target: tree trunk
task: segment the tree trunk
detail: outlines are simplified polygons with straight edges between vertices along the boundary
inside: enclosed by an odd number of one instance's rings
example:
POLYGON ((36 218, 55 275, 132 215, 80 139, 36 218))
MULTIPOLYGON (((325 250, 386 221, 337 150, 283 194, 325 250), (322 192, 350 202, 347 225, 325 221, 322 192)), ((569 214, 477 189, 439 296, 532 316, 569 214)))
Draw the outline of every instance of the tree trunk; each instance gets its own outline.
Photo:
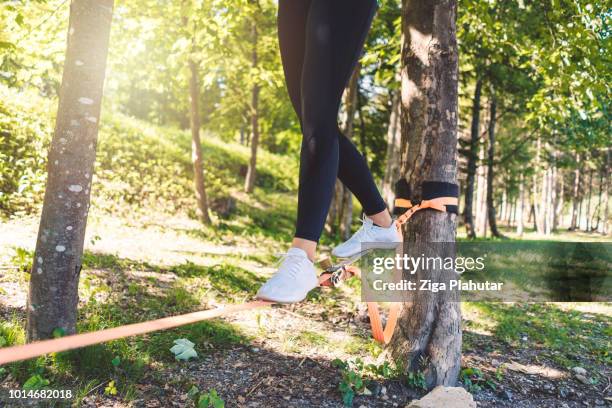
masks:
POLYGON ((492 91, 490 105, 488 131, 489 143, 487 157, 488 161, 487 166, 487 190, 486 197, 488 221, 490 230, 493 237, 502 237, 498 230, 496 220, 496 212, 494 204, 494 166, 495 144, 496 111, 497 104, 495 96, 492 91))
MULTIPOLYGON (((477 205, 476 212, 476 235, 479 236, 486 237, 487 227, 486 200, 487 178, 487 167, 484 165, 479 165, 477 171, 477 181, 476 204, 477 205)), ((482 146, 479 151, 479 162, 484 164, 484 146, 482 146)))
MULTIPOLYGON (((424 181, 435 181, 456 183, 457 171, 457 85, 456 0, 402 0, 402 151, 407 151, 407 159, 400 173, 414 189, 416 198, 421 198, 421 186, 424 181)), ((454 291, 420 292, 410 301, 403 304, 395 334, 390 344, 391 353, 407 371, 424 373, 427 387, 455 384, 460 370, 461 344, 461 313, 458 293, 454 291)), ((454 243, 456 232, 456 218, 453 214, 427 210, 416 213, 407 224, 404 234, 405 248, 409 256, 420 256, 422 250, 426 256, 455 256, 455 244, 433 247, 432 242, 454 243)), ((435 281, 446 281, 456 275, 453 270, 434 269, 427 272, 417 271, 417 280, 425 275, 435 281)), ((404 276, 410 273, 404 270, 404 276)))
POLYGON ((592 188, 593 182, 592 184, 593 178, 593 171, 592 168, 589 172, 589 186, 587 202, 586 213, 586 231, 590 233, 591 227, 590 219, 591 211, 592 188))
MULTIPOLYGON (((251 154, 245 181, 245 192, 250 193, 253 191, 255 183, 256 173, 257 152, 259 141, 259 111, 258 107, 259 103, 259 96, 260 88, 258 84, 254 82, 252 89, 251 112, 251 141, 250 139, 251 154)), ((253 20, 252 29, 252 68, 258 68, 258 37, 257 24, 253 20)))
POLYGON ((609 190, 610 160, 610 147, 606 152, 606 157, 604 166, 605 182, 604 181, 605 188, 603 196, 602 208, 603 214, 603 221, 601 229, 601 234, 605 236, 608 234, 608 228, 609 204, 608 206, 609 198, 609 190))
POLYGON ((387 132, 387 142, 386 163, 385 172, 382 184, 382 194, 388 206, 392 207, 395 199, 394 185, 399 178, 401 164, 400 149, 401 134, 400 133, 400 111, 401 105, 399 92, 394 92, 392 96, 391 112, 387 132))
POLYGON ((575 163, 576 167, 574 171, 574 179, 572 199, 572 215, 570 227, 569 229, 572 231, 579 228, 578 211, 579 205, 580 179, 580 154, 576 153, 575 158, 575 163))
POLYGON ((517 215, 516 223, 517 227, 516 232, 519 237, 522 237, 524 232, 524 222, 525 200, 525 195, 524 176, 521 172, 519 183, 519 199, 517 215))
POLYGON ((30 278, 27 318, 27 340, 32 341, 52 337, 55 329, 68 334, 76 333, 78 287, 87 218, 90 202, 91 182, 96 154, 96 148, 113 6, 113 0, 73 0, 70 7, 69 32, 55 129, 49 152, 47 167, 48 176, 41 219, 30 278))
POLYGON ((564 175, 562 170, 557 169, 556 177, 559 181, 556 186, 554 209, 553 226, 553 230, 557 230, 559 226, 562 222, 562 216, 564 201, 564 194, 565 184, 564 175))
POLYGON ((533 219, 535 231, 539 234, 543 234, 544 232, 543 212, 542 197, 542 191, 544 190, 538 191, 538 177, 541 173, 540 163, 541 151, 541 140, 539 137, 537 140, 536 147, 535 170, 532 181, 532 192, 533 214, 533 219))
MULTIPOLYGON (((343 132, 348 139, 353 139, 354 133, 354 120, 357 109, 358 85, 362 65, 358 63, 353 72, 349 81, 344 97, 345 101, 346 120, 344 126, 343 132)), ((352 199, 352 195, 350 191, 346 186, 342 185, 342 202, 341 213, 339 217, 339 227, 340 235, 343 240, 350 239, 353 210, 352 199)))
POLYGON ((190 122, 192 137, 192 162, 194 173, 194 181, 197 204, 198 208, 197 215, 201 222, 205 224, 210 224, 211 220, 209 214, 208 203, 205 185, 205 179, 203 166, 201 142, 200 137, 200 129, 201 125, 200 120, 199 99, 200 93, 198 77, 198 67, 194 60, 189 58, 190 80, 190 122))
POLYGON ((465 191, 464 211, 463 215, 468 238, 472 239, 476 237, 473 215, 474 187, 477 166, 480 130, 480 105, 482 86, 482 80, 479 78, 476 83, 472 106, 471 133, 467 166, 467 175, 465 191))

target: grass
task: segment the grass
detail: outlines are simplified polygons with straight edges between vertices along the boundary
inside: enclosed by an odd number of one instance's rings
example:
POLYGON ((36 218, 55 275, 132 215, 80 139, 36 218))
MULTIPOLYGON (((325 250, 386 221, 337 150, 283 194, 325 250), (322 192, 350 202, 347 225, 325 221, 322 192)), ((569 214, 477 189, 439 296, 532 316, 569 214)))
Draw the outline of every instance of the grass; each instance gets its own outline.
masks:
POLYGON ((479 316, 467 326, 471 329, 485 329, 494 337, 513 348, 528 350, 537 349, 542 357, 546 357, 560 366, 568 369, 577 366, 609 366, 612 362, 609 350, 611 349, 612 317, 606 314, 581 312, 576 310, 567 310, 554 303, 508 304, 484 302, 465 303, 464 308, 469 312, 476 312, 479 316), (487 323, 479 325, 483 321, 487 323))

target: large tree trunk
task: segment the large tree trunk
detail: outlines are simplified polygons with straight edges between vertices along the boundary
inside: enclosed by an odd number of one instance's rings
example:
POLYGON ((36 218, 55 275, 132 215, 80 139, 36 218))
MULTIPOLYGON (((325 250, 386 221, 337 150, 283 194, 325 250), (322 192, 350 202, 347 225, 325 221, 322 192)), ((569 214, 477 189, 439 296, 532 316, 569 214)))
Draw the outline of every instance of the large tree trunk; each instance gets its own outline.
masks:
POLYGON ((575 159, 575 163, 576 167, 574 171, 574 181, 572 193, 572 214, 570 228, 571 231, 576 230, 579 226, 578 214, 579 204, 580 180, 580 154, 576 153, 575 159))
MULTIPOLYGON (((435 181, 456 183, 457 171, 457 85, 456 0, 403 0, 402 23, 402 150, 407 149, 407 160, 402 169, 402 175, 414 189, 416 198, 420 198, 422 181, 435 181)), ((420 292, 410 301, 403 304, 395 334, 390 344, 391 353, 407 371, 419 371, 424 373, 427 386, 432 387, 439 384, 455 385, 460 368, 461 344, 461 313, 458 293, 454 291, 420 292)), ((415 214, 407 224, 404 234, 405 248, 409 256, 420 256, 422 250, 426 256, 455 256, 454 244, 433 246, 432 242, 454 243, 456 232, 456 218, 453 214, 426 210, 415 214)), ((446 281, 456 275, 454 271, 435 269, 428 272, 417 271, 416 279, 426 277, 437 281, 446 281)), ((405 276, 410 272, 404 271, 405 276)))
MULTIPOLYGON (((258 107, 259 103, 259 97, 260 87, 256 82, 252 88, 251 113, 251 136, 250 140, 251 154, 245 181, 245 192, 250 193, 253 191, 255 183, 256 173, 257 153, 259 141, 259 111, 258 107)), ((258 63, 258 33, 256 21, 253 21, 252 28, 252 67, 257 69, 258 63)))
POLYGON ((467 175, 465 191, 465 196, 464 211, 463 215, 468 238, 472 239, 476 237, 473 215, 474 187, 477 166, 480 128, 480 103, 482 87, 482 80, 478 79, 476 83, 472 106, 471 133, 469 148, 469 152, 467 158, 467 175))
POLYGON ((502 237, 498 230, 496 220, 496 211, 494 203, 494 166, 495 144, 496 111, 497 102, 494 94, 492 92, 489 113, 490 117, 488 125, 488 133, 489 143, 487 155, 487 193, 486 197, 488 221, 491 233, 493 237, 502 237))
POLYGON ((392 207, 395 199, 394 183, 399 179, 400 167, 401 167, 400 146, 401 137, 400 128, 400 113, 401 105, 399 92, 394 92, 392 96, 391 111, 387 133, 387 142, 386 163, 385 172, 382 184, 382 194, 388 206, 392 207))
POLYGON ((32 341, 52 337, 54 330, 71 334, 76 332, 78 288, 87 218, 90 202, 91 181, 95 159, 98 130, 113 7, 113 0, 73 0, 70 7, 69 32, 55 129, 50 148, 47 166, 48 176, 40 225, 30 278, 27 323, 27 340, 32 341))
POLYGON ((201 222, 205 224, 210 224, 211 220, 209 215, 208 202, 205 185, 205 179, 203 165, 200 132, 201 123, 200 119, 199 100, 200 93, 198 77, 198 67, 194 60, 189 58, 190 80, 190 122, 192 138, 192 162, 194 174, 194 181, 197 204, 198 208, 197 215, 201 222))

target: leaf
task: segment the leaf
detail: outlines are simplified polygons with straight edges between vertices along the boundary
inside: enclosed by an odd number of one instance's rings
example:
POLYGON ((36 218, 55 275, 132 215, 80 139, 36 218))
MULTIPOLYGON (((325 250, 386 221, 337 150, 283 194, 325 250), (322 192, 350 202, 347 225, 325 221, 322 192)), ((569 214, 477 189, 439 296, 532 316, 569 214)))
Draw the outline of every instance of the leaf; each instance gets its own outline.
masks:
POLYGON ((176 360, 187 360, 193 357, 193 358, 197 357, 197 353, 193 348, 195 344, 190 341, 186 339, 178 339, 174 341, 174 346, 170 350, 175 356, 176 360))
POLYGON ((40 389, 48 385, 49 385, 49 381, 38 374, 31 376, 22 386, 23 390, 35 390, 40 389))
POLYGON ((111 360, 112 365, 116 367, 120 365, 121 360, 119 356, 117 356, 111 360))
POLYGON ((60 338, 65 336, 65 329, 60 327, 56 328, 55 328, 52 333, 53 338, 60 338))
POLYGON ((344 392, 342 398, 343 402, 346 407, 353 407, 354 391, 350 388, 344 392))
POLYGON ((198 404, 198 408, 208 408, 210 402, 210 398, 209 394, 202 394, 199 399, 198 404))

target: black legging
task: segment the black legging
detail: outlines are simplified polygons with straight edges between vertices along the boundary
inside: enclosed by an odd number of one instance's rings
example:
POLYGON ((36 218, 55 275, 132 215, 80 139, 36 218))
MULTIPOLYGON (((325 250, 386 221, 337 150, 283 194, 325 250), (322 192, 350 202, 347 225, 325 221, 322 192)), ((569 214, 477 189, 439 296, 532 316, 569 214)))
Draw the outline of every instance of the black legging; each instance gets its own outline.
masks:
POLYGON ((288 91, 294 108, 299 118, 303 135, 300 159, 300 170, 297 219, 295 236, 317 242, 321 234, 333 195, 336 178, 340 179, 359 200, 366 215, 373 215, 384 210, 386 205, 379 192, 364 158, 338 127, 337 116, 343 91, 356 65, 377 6, 376 0, 279 0, 278 26, 280 49, 288 91))

